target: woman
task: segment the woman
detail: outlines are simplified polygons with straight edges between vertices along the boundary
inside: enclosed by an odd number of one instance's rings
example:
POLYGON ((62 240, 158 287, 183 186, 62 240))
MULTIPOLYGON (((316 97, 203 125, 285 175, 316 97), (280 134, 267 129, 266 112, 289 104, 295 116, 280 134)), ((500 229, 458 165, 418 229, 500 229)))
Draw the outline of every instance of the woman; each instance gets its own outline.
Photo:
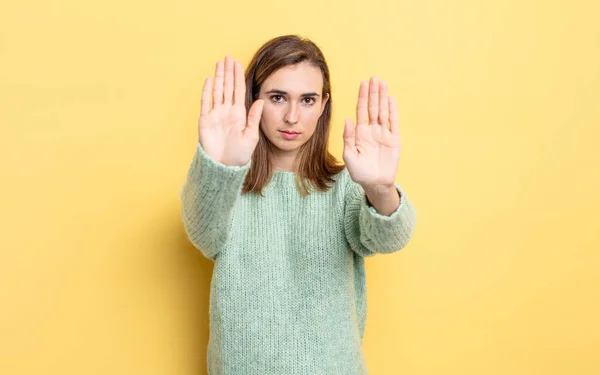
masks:
POLYGON ((360 84, 357 109, 357 126, 347 119, 344 134, 344 168, 327 150, 332 102, 329 71, 322 53, 313 42, 294 36, 282 36, 269 41, 256 53, 244 75, 241 63, 228 57, 217 63, 215 77, 205 80, 202 94, 198 145, 182 191, 182 217, 188 237, 203 255, 215 262, 210 296, 210 335, 208 347, 208 374, 213 375, 320 375, 355 375, 367 373, 361 348, 367 312, 364 258, 380 253, 392 253, 405 247, 412 235, 415 223, 415 210, 395 180, 400 151, 397 108, 384 83, 374 77, 360 84))

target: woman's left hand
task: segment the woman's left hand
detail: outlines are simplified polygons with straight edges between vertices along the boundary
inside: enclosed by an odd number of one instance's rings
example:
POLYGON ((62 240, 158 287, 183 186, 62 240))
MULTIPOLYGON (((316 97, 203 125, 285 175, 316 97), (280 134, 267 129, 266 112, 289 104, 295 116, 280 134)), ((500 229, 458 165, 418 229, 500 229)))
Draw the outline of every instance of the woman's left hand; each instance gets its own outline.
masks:
POLYGON ((357 126, 348 118, 344 130, 344 145, 343 158, 349 173, 353 181, 360 184, 365 191, 372 191, 383 190, 394 186, 395 178, 399 162, 401 146, 399 131, 398 111, 394 98, 388 95, 388 88, 386 82, 380 82, 374 75, 369 82, 363 81, 360 86, 357 107, 357 126))

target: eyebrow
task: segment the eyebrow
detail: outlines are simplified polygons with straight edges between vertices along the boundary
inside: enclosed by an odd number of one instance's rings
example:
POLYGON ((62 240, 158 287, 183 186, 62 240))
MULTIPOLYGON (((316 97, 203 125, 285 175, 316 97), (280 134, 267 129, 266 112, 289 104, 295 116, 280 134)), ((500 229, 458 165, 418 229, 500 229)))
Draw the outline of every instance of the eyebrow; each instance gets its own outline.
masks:
MULTIPOLYGON (((285 91, 277 89, 274 89, 267 91, 266 94, 272 94, 287 95, 289 94, 285 91)), ((300 96, 302 97, 307 97, 320 96, 319 94, 314 92, 309 92, 311 93, 305 93, 300 96)))

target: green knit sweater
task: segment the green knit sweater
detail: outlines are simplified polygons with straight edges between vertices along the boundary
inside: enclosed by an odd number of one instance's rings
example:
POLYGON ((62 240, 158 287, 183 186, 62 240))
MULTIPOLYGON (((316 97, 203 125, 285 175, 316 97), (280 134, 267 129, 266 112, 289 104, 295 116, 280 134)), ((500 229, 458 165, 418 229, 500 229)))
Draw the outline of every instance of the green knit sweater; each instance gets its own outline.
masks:
POLYGON ((351 180, 346 168, 335 177, 335 185, 327 192, 315 191, 303 198, 296 189, 293 172, 275 171, 272 179, 263 191, 264 197, 254 193, 241 194, 241 189, 251 162, 244 166, 226 166, 211 159, 199 143, 181 193, 183 223, 188 237, 204 256, 214 261, 210 299, 210 332, 207 353, 208 375, 366 375, 367 371, 361 347, 365 328, 367 308, 364 258, 380 253, 393 253, 406 246, 413 233, 416 219, 415 210, 400 187, 395 185, 401 196, 400 204, 395 212, 389 216, 380 215, 368 202, 361 186, 351 180))

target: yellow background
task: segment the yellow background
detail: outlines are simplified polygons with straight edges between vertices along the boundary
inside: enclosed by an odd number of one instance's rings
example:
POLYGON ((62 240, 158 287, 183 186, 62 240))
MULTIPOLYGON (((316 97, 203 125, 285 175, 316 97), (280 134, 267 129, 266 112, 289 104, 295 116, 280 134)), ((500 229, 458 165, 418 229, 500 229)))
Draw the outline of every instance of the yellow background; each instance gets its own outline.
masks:
POLYGON ((419 211, 415 237, 403 252, 367 260, 369 311, 364 350, 370 374, 575 374, 600 374, 600 151, 596 150, 600 135, 600 4, 595 1, 382 1, 185 1, 42 1, 2 0, 0 7, 0 229, 0 374, 205 374, 209 287, 212 265, 187 242, 180 219, 178 194, 195 149, 201 87, 217 60, 230 53, 247 64, 254 51, 270 37, 294 32, 311 38, 321 46, 330 64, 335 104, 331 143, 334 154, 341 158, 343 118, 353 116, 359 82, 375 73, 388 82, 400 105, 403 149, 397 178, 419 211))

